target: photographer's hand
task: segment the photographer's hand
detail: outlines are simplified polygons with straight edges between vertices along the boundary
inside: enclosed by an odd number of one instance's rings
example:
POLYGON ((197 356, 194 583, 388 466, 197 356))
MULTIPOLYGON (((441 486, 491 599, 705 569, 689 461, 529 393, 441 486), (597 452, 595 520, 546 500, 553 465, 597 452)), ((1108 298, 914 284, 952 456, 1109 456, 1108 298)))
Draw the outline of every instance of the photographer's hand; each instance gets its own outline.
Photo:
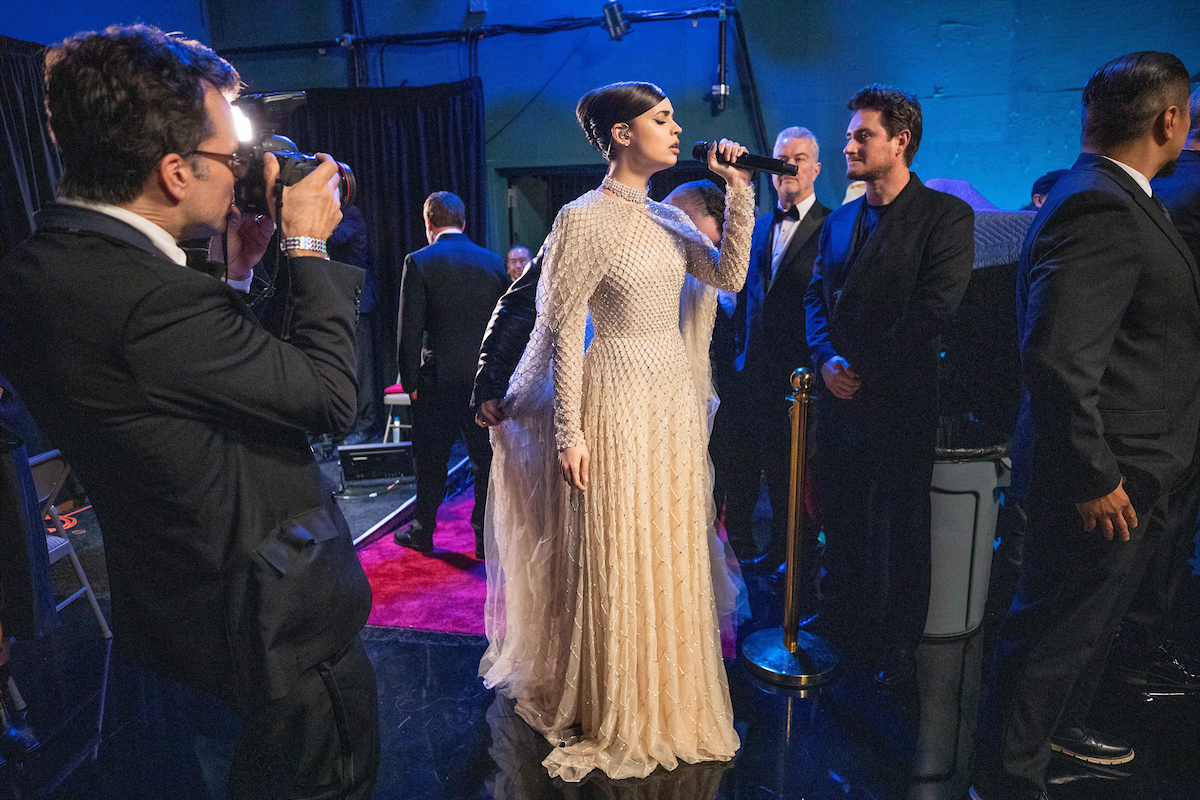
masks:
MULTIPOLYGON (((275 227, 273 219, 267 215, 254 216, 243 214, 235 205, 231 205, 227 223, 228 259, 228 279, 232 281, 243 281, 250 277, 254 266, 261 261, 271 240, 275 227)), ((211 240, 209 256, 211 260, 221 261, 224 257, 221 251, 221 237, 217 236, 211 240)))
MULTIPOLYGON (((318 153, 317 158, 323 162, 318 168, 294 185, 283 188, 283 205, 280 223, 283 237, 311 237, 327 241, 342 218, 338 189, 339 177, 336 163, 328 154, 318 153)), ((265 157, 264 176, 268 187, 273 187, 279 173, 278 163, 273 154, 267 153, 265 157)), ((274 192, 269 188, 268 199, 272 217, 278 217, 275 207, 274 192)), ((295 250, 288 253, 292 256, 325 256, 316 252, 295 250)))

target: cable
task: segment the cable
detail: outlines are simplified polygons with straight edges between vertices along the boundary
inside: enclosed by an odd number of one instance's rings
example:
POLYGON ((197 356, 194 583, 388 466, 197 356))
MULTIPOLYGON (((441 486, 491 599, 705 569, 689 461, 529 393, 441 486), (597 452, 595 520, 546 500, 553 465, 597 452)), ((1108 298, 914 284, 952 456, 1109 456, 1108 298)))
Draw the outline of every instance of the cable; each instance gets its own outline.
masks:
POLYGON ((563 62, 558 67, 537 92, 518 110, 514 116, 510 119, 485 141, 485 146, 489 144, 515 122, 546 89, 558 74, 563 70, 595 28, 591 28, 585 33, 563 62))
MULTIPOLYGON (((561 17, 526 25, 510 24, 486 25, 465 29, 435 31, 406 34, 393 34, 357 37, 351 42, 354 47, 380 45, 422 46, 452 43, 465 43, 502 35, 541 35, 572 30, 600 27, 604 21, 602 16, 589 17, 561 17)), ((624 18, 630 23, 673 21, 718 16, 722 3, 712 2, 704 5, 676 10, 624 12, 624 18)), ((225 56, 319 49, 332 49, 340 46, 340 42, 335 39, 260 46, 236 47, 219 50, 217 54, 225 56)), ((726 12, 733 12, 735 8, 726 1, 726 12)))

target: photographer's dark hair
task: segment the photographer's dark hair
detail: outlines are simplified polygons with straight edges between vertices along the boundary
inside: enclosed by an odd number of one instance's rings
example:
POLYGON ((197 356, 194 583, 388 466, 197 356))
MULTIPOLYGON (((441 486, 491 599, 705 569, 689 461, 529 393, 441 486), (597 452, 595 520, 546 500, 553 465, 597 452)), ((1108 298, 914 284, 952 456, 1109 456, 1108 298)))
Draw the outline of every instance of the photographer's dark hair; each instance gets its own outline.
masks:
POLYGON ((1183 63, 1176 56, 1166 53, 1146 51, 1128 54, 1113 60, 1098 69, 1087 82, 1082 95, 1083 109, 1082 141, 1084 145, 1102 150, 1120 146, 1143 136, 1152 122, 1169 106, 1176 105, 1182 108, 1189 103, 1190 76, 1183 63))
POLYGON ((693 203, 706 214, 715 220, 718 231, 723 233, 724 220, 726 203, 724 192, 717 184, 707 178, 683 183, 673 191, 681 192, 681 196, 689 202, 693 203))
POLYGON ((872 84, 858 91, 849 101, 848 109, 852 111, 869 110, 877 111, 881 114, 882 123, 890 140, 904 130, 910 131, 910 140, 904 152, 907 165, 911 167, 922 136, 922 118, 921 105, 914 95, 880 84, 872 84))
MULTIPOLYGON (((241 85, 239 75, 231 65, 201 43, 145 25, 111 26, 102 33, 88 32, 75 35, 46 51, 46 104, 52 133, 65 167, 59 190, 64 196, 117 204, 131 201, 140 194, 148 177, 167 154, 191 155, 214 131, 205 106, 205 95, 208 84, 232 98, 241 85)), ((206 176, 204 161, 193 155, 192 166, 200 178, 206 176)))
POLYGON ((666 98, 665 93, 656 85, 646 82, 619 82, 600 87, 585 94, 578 102, 576 112, 577 118, 589 141, 608 161, 611 157, 612 143, 611 129, 616 124, 629 122, 652 108, 666 98))
POLYGON ((465 225, 465 206, 462 200, 451 192, 439 191, 431 194, 424 202, 423 211, 424 216, 433 228, 456 227, 462 229, 465 225))

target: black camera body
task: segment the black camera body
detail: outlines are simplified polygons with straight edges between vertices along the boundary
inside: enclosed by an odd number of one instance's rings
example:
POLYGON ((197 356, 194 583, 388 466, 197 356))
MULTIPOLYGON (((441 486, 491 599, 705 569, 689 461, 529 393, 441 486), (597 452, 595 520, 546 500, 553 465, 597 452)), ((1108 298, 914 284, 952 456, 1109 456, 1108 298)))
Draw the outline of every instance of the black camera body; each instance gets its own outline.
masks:
MULTIPOLYGON (((234 185, 235 203, 243 213, 268 214, 267 189, 263 175, 265 153, 274 153, 280 168, 279 180, 285 186, 294 185, 316 169, 322 163, 314 155, 301 152, 292 140, 275 132, 295 110, 303 107, 307 100, 305 92, 283 92, 243 96, 233 104, 251 124, 251 139, 241 141, 237 155, 248 163, 248 173, 234 185)), ((341 162, 334 162, 338 165, 341 208, 345 208, 354 202, 356 191, 356 181, 349 166, 341 162)))

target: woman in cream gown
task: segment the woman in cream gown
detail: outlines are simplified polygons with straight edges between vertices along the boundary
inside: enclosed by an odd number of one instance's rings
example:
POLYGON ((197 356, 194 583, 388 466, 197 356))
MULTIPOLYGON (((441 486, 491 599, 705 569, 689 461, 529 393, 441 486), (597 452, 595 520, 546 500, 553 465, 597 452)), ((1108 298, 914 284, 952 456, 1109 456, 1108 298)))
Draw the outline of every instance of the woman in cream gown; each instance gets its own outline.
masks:
POLYGON ((611 162, 604 184, 563 207, 543 248, 535 329, 503 403, 507 420, 493 431, 494 454, 486 524, 488 649, 480 668, 486 684, 514 699, 517 713, 556 746, 544 763, 551 775, 577 782, 597 767, 614 779, 648 776, 656 767, 732 758, 739 746, 721 653, 719 625, 733 613, 738 592, 714 533, 711 479, 707 450, 711 396, 708 357, 716 293, 698 282, 736 292, 745 283, 753 219, 753 193, 748 173, 717 162, 716 153, 731 159, 746 150, 724 139, 709 152, 709 167, 728 182, 723 245, 719 253, 681 210, 648 200, 644 189, 652 174, 676 163, 680 131, 666 95, 649 83, 604 86, 581 99, 577 114, 589 139, 611 162), (585 319, 590 309, 595 336, 584 354, 585 319))

